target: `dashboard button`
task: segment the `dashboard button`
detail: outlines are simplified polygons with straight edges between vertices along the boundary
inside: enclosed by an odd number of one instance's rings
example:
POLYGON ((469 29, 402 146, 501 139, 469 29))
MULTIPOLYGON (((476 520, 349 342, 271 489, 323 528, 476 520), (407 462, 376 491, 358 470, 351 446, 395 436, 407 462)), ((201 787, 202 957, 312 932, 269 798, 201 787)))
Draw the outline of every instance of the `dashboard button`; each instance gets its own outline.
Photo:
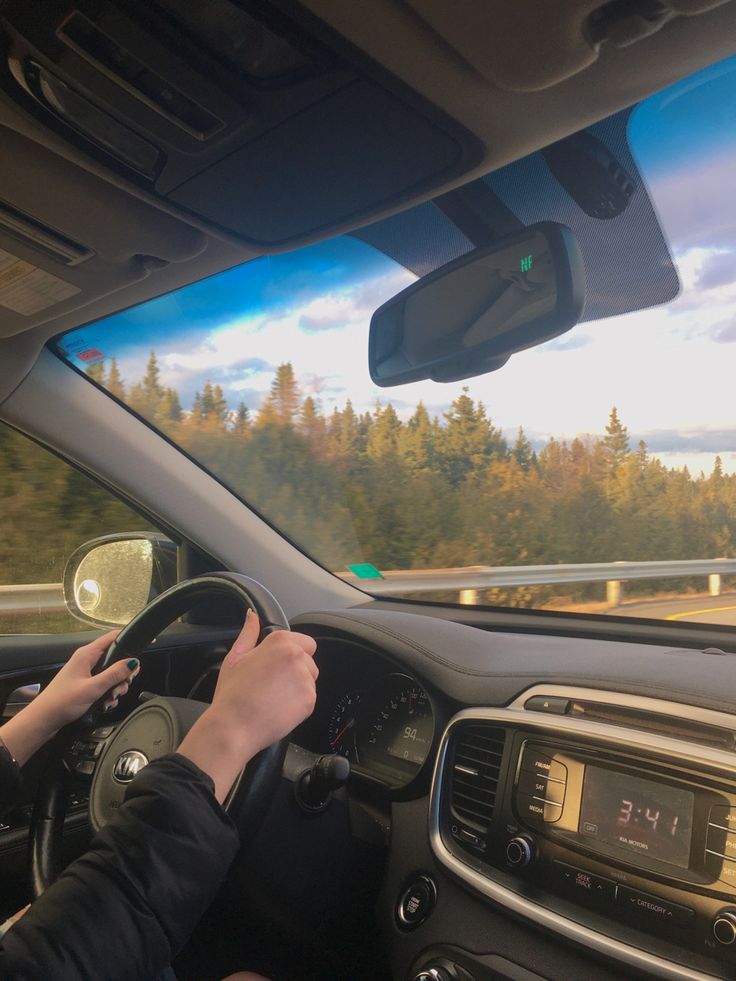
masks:
POLYGON ((613 881, 597 875, 560 862, 554 861, 554 872, 561 883, 580 898, 584 896, 591 897, 606 902, 613 902, 616 897, 616 890, 617 884, 613 881))
POLYGON ((548 783, 548 779, 546 775, 539 775, 530 771, 522 771, 519 778, 518 787, 519 793, 535 797, 546 797, 548 783))
POLYGON ((618 904, 626 910, 639 916, 646 916, 661 923, 676 926, 686 925, 691 921, 695 912, 690 908, 669 902, 659 897, 635 890, 619 884, 616 897, 618 904))
POLYGON ((522 769, 540 775, 549 775, 553 762, 552 758, 532 747, 527 747, 522 758, 522 769))
POLYGON ((732 807, 724 805, 716 805, 711 807, 709 821, 710 825, 714 825, 724 829, 736 832, 736 807, 732 807))
POLYGON ((562 805, 547 802, 534 796, 526 794, 518 794, 516 800, 518 814, 528 822, 538 825, 554 823, 562 816, 562 805))
POLYGON ((538 695, 530 698, 523 704, 526 710, 562 715, 567 712, 569 705, 569 699, 559 697, 538 695))
POLYGON ((557 805, 563 804, 565 795, 565 784, 530 772, 522 772, 519 779, 518 792, 557 805))
POLYGON ((545 806, 543 801, 538 800, 532 796, 527 794, 518 794, 516 798, 516 805, 519 816, 529 824, 542 825, 544 821, 545 806))
POLYGON ((706 869, 713 877, 736 888, 736 861, 732 861, 722 855, 719 851, 706 849, 705 863, 706 869))
POLYGON ((412 929, 420 925, 432 911, 436 901, 436 888, 433 880, 426 876, 420 875, 402 892, 397 905, 396 914, 400 925, 405 929, 412 929))
POLYGON ((720 827, 716 827, 711 825, 708 829, 706 844, 706 848, 710 851, 716 852, 726 857, 736 860, 736 832, 728 832, 720 827))

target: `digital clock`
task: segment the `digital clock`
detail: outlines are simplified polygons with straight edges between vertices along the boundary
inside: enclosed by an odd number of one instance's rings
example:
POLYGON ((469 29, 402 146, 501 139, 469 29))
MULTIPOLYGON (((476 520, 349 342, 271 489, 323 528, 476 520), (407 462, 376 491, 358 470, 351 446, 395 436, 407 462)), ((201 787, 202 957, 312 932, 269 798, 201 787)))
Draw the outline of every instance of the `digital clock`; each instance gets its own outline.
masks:
POLYGON ((694 793, 674 786, 616 771, 588 765, 585 769, 584 785, 578 832, 583 835, 630 852, 635 852, 651 860, 686 868, 689 864, 694 804, 694 793))

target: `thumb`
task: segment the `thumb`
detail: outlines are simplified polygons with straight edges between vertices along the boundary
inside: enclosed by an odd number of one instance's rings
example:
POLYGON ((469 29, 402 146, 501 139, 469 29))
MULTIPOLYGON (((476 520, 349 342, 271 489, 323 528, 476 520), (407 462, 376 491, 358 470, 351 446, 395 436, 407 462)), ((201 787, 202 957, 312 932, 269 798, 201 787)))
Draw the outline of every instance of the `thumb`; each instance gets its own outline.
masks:
POLYGON ((254 610, 248 609, 244 625, 239 635, 236 639, 230 651, 225 659, 225 664, 232 665, 238 662, 243 656, 251 651, 256 646, 260 632, 260 622, 258 617, 254 610))
POLYGON ((117 685, 130 680, 132 675, 139 667, 139 661, 135 658, 116 662, 104 671, 92 678, 92 691, 95 699, 99 698, 117 685))

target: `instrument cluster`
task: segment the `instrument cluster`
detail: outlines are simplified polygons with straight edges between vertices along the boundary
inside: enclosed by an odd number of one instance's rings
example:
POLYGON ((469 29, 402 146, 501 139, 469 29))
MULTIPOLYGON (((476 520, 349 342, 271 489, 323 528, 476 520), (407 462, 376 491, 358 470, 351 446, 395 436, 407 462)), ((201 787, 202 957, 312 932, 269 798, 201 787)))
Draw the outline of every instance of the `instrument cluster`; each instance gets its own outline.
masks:
POLYGON ((353 772, 370 776, 394 788, 406 785, 417 775, 430 753, 435 732, 434 715, 428 694, 418 681, 362 648, 329 646, 317 655, 320 672, 317 703, 314 714, 294 735, 294 741, 315 752, 342 754, 350 760, 353 772))

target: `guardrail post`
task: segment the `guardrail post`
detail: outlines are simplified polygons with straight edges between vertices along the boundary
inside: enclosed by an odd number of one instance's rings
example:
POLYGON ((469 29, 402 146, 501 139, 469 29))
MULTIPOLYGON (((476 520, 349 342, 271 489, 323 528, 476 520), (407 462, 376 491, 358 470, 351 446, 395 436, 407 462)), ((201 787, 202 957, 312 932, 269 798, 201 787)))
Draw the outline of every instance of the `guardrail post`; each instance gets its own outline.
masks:
POLYGON ((606 592, 607 604, 612 607, 620 605, 623 595, 622 581, 618 580, 610 580, 606 582, 606 592))
POLYGON ((717 573, 715 574, 710 574, 708 577, 709 591, 709 595, 713 596, 717 596, 721 595, 721 575, 717 573))
POLYGON ((478 590, 474 589, 462 589, 459 594, 459 603, 463 605, 478 605, 478 590))

